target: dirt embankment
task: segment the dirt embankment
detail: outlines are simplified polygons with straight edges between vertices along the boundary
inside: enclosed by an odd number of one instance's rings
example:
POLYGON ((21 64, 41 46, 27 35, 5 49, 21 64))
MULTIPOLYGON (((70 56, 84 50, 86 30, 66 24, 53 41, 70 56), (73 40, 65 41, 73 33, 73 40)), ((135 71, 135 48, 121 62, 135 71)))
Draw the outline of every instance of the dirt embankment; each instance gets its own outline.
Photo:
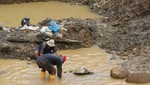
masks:
MULTIPOLYGON (((98 28, 101 28, 97 26, 98 35, 100 35, 96 42, 101 48, 107 49, 111 51, 114 50, 118 52, 118 54, 123 55, 128 55, 135 52, 136 51, 132 49, 137 49, 144 46, 149 46, 150 44, 149 38, 150 36, 150 1, 148 0, 107 0, 61 0, 64 2, 70 2, 76 4, 82 4, 87 5, 95 12, 101 15, 104 15, 107 20, 105 20, 105 23, 107 23, 107 28, 103 29, 103 30, 98 28), (101 33, 103 34, 98 34, 101 33), (101 32, 102 31, 104 32, 101 32)), ((100 22, 99 24, 101 24, 100 22)))
MULTIPOLYGON (((126 62, 122 63, 122 66, 127 68, 127 69, 130 73, 128 77, 127 78, 127 82, 142 83, 150 82, 147 80, 150 78, 149 76, 150 68, 149 64, 150 64, 149 60, 150 58, 150 1, 148 0, 100 0, 80 0, 76 1, 70 0, 63 0, 66 1, 77 3, 80 3, 85 4, 90 6, 92 10, 99 14, 105 15, 107 26, 103 25, 103 27, 97 26, 97 34, 100 35, 96 37, 99 37, 96 39, 97 44, 102 48, 112 51, 116 51, 117 54, 121 55, 125 56, 123 55, 129 56, 123 60, 126 62), (141 75, 142 73, 142 77, 141 75)), ((98 23, 101 24, 103 23, 98 23)))
POLYGON ((113 26, 117 31, 110 34, 113 36, 108 41, 104 47, 118 51, 121 51, 126 52, 125 55, 128 55, 134 51, 135 54, 135 49, 141 48, 145 46, 148 47, 150 46, 150 1, 146 0, 121 0, 123 1, 117 0, 108 0, 108 1, 102 4, 96 6, 94 10, 97 12, 101 13, 99 14, 105 14, 108 18, 109 16, 109 25, 113 26))
POLYGON ((114 0, 108 0, 108 2, 104 4, 99 6, 96 8, 94 9, 96 10, 100 9, 102 11, 98 11, 102 14, 104 14, 109 17, 109 25, 110 25, 119 30, 110 34, 113 35, 109 41, 108 39, 107 45, 104 45, 106 48, 113 49, 117 51, 121 51, 126 52, 128 53, 124 55, 129 55, 127 54, 132 53, 128 51, 133 51, 133 49, 145 46, 149 46, 150 44, 149 38, 150 36, 150 20, 150 1, 146 0, 122 0, 121 2, 118 0, 112 1, 114 0), (115 47, 112 47, 113 46, 115 47))
MULTIPOLYGON (((50 39, 51 37, 49 37, 40 33, 40 28, 44 27, 42 26, 47 26, 48 22, 49 24, 50 19, 47 19, 40 22, 35 26, 39 26, 39 29, 34 31, 32 30, 27 30, 29 29, 22 30, 18 27, 14 28, 7 28, 1 27, 0 36, 1 36, 0 41, 1 41, 0 52, 0 58, 14 58, 25 59, 28 57, 33 58, 34 56, 33 54, 34 52, 37 48, 39 44, 50 39)), ((55 39, 58 50, 67 49, 74 49, 84 47, 89 47, 93 45, 93 40, 91 36, 92 36, 91 30, 92 30, 91 26, 94 24, 92 19, 86 20, 77 19, 71 18, 66 18, 68 19, 56 20, 59 24, 63 23, 65 28, 67 28, 68 31, 66 32, 62 32, 63 36, 63 38, 62 39, 53 37, 52 38, 55 39), (71 40, 76 40, 74 41, 69 41, 71 40)))
POLYGON ((128 56, 125 60, 125 61, 122 65, 122 66, 127 68, 127 69, 130 73, 126 80, 129 82, 139 83, 143 83, 150 82, 146 80, 149 79, 150 65, 149 67, 150 62, 149 61, 150 57, 149 53, 150 55, 150 1, 148 0, 121 0, 123 1, 117 0, 108 0, 103 3, 99 2, 98 2, 94 5, 93 6, 93 10, 100 14, 104 14, 107 18, 108 16, 108 24, 106 24, 110 26, 107 31, 104 37, 102 37, 100 42, 102 42, 103 43, 98 43, 100 47, 105 48, 111 51, 114 50, 120 55, 124 55, 128 56), (142 76, 139 75, 143 74, 142 75, 142 76))

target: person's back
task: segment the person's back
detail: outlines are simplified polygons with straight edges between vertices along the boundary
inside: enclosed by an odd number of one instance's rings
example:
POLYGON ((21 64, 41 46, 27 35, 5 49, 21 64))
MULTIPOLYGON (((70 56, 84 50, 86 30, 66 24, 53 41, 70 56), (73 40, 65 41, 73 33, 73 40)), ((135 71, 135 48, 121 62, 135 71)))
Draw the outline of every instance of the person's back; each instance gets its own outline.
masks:
POLYGON ((62 62, 63 64, 66 60, 66 56, 60 56, 52 54, 46 54, 39 56, 36 61, 37 61, 38 66, 41 68, 42 68, 41 74, 42 72, 42 77, 46 78, 45 77, 45 71, 47 70, 49 72, 50 76, 50 78, 53 77, 52 79, 55 78, 56 70, 53 66, 54 65, 58 66, 57 67, 57 75, 60 79, 62 76, 62 62))
POLYGON ((62 64, 64 62, 62 62, 60 57, 59 57, 54 54, 44 54, 44 55, 39 57, 38 59, 37 57, 37 61, 40 62, 43 60, 45 60, 54 65, 58 65, 58 66, 62 64))

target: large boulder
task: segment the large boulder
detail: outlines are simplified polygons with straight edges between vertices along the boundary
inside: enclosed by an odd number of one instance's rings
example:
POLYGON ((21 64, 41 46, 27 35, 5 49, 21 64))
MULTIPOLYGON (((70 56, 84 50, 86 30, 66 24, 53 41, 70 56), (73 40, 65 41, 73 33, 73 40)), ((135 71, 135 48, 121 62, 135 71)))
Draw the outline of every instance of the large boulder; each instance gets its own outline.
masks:
POLYGON ((123 79, 127 77, 129 73, 127 69, 122 67, 115 67, 117 68, 113 68, 110 72, 111 77, 115 78, 116 79, 123 79))
POLYGON ((126 82, 135 83, 146 83, 150 82, 150 73, 132 73, 130 74, 129 74, 128 78, 127 76, 126 82))

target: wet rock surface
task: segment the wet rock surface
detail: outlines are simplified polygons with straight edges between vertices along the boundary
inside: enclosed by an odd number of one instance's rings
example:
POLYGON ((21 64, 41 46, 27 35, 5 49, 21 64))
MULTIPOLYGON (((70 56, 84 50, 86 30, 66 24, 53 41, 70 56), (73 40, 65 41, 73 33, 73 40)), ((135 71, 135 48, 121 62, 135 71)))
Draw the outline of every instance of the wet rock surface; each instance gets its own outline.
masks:
POLYGON ((89 75, 94 73, 90 71, 86 68, 81 68, 76 70, 72 73, 76 75, 81 75, 79 76, 84 75, 89 75))
POLYGON ((129 72, 126 68, 122 68, 116 67, 118 68, 113 68, 110 72, 111 77, 118 79, 122 79, 126 78, 129 74, 129 72))

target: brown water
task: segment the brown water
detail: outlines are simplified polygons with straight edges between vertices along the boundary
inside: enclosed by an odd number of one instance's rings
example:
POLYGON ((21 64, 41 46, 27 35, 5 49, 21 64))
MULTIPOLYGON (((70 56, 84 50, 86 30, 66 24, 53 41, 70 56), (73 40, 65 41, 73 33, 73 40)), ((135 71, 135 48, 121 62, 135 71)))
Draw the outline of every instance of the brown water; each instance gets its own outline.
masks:
MULTIPOLYGON (((110 56, 110 54, 105 53, 105 51, 97 47, 93 47, 91 48, 85 48, 74 50, 70 50, 60 51, 57 53, 62 54, 66 54, 67 56, 67 60, 63 65, 63 76, 61 80, 57 78, 55 80, 51 80, 51 82, 48 77, 48 73, 45 75, 47 75, 46 79, 40 79, 40 71, 41 69, 32 61, 13 60, 0 60, 0 85, 135 85, 137 84, 127 83, 123 80, 112 79, 109 73, 111 68, 116 67, 118 62, 122 62, 119 60, 111 61, 109 60, 110 56), (72 73, 70 73, 70 71, 75 70, 82 67, 84 67, 94 72, 95 73, 91 75, 79 76, 75 75, 72 73)), ((142 85, 150 85, 150 83, 146 84, 139 84, 142 85)))
POLYGON ((100 16, 91 12, 90 8, 86 6, 72 5, 66 3, 56 2, 58 1, 54 1, 50 2, 44 2, 28 3, 18 4, 4 5, 0 5, 0 12, 1 10, 0 17, 0 25, 7 26, 18 26, 16 27, 20 26, 20 22, 23 17, 30 17, 31 19, 31 24, 36 24, 38 22, 43 20, 48 17, 51 18, 56 19, 69 18, 71 17, 84 19, 87 18, 99 18, 100 16))

